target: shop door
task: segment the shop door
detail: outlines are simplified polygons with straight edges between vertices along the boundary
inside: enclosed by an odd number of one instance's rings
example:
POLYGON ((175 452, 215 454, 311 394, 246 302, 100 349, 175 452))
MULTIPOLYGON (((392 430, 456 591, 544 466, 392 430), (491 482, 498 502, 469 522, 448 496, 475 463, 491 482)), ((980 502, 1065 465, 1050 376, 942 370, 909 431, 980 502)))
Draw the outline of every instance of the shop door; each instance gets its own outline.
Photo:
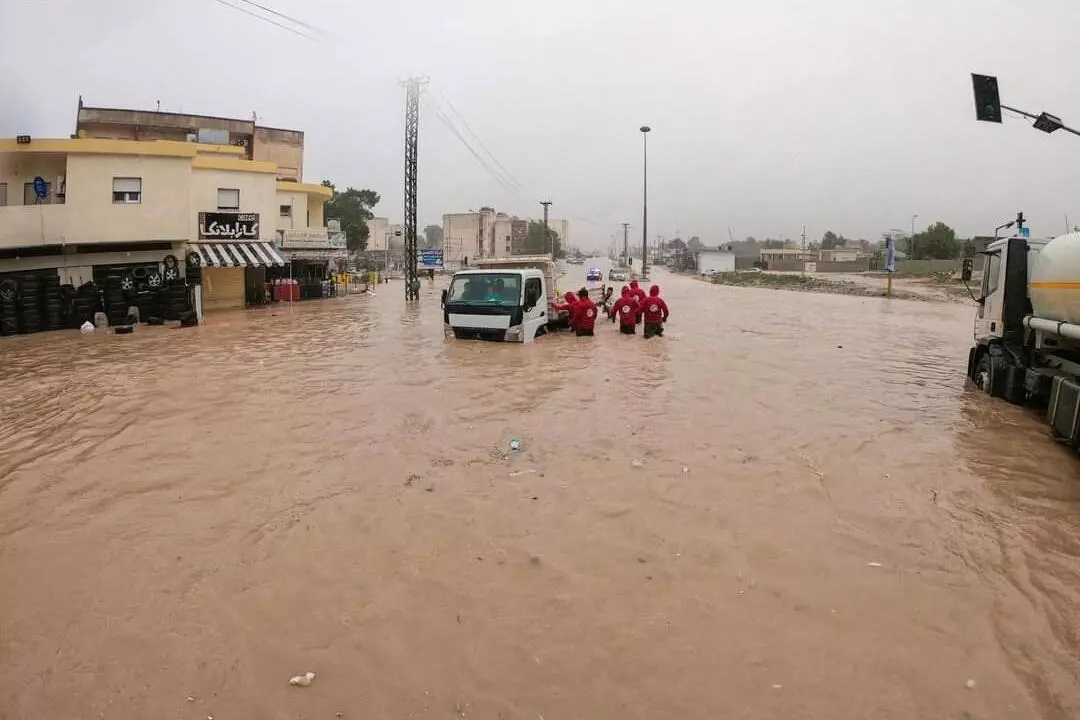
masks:
POLYGON ((202 286, 203 310, 209 312, 220 310, 244 308, 245 304, 244 268, 228 268, 206 267, 202 269, 202 286))

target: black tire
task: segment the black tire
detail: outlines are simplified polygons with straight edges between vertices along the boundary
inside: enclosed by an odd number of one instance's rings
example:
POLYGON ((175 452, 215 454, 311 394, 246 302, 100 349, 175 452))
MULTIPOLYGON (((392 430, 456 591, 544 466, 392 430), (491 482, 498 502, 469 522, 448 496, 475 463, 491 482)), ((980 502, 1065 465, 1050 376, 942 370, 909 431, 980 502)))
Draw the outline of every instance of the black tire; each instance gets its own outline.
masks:
POLYGON ((177 266, 169 267, 167 265, 162 274, 164 281, 169 282, 174 282, 179 279, 179 271, 177 266))
POLYGON ((120 288, 126 292, 134 291, 136 287, 136 277, 130 274, 125 274, 120 281, 120 288))
POLYGON ((189 251, 186 256, 186 262, 188 267, 192 267, 196 268, 201 267, 202 263, 201 258, 195 251, 189 251))
POLYGON ((114 328, 114 334, 131 334, 134 329, 132 325, 120 325, 115 327, 114 328))
POLYGON ((0 281, 0 301, 7 303, 14 302, 18 294, 19 286, 17 282, 10 278, 5 278, 0 281))
POLYGON ((178 260, 175 255, 169 254, 163 258, 163 264, 166 269, 170 269, 170 268, 175 270, 178 266, 178 260))
POLYGON ((146 320, 147 324, 153 326, 157 326, 164 325, 164 318, 158 315, 149 316, 146 320))
POLYGON ((156 289, 162 286, 163 282, 163 276, 156 271, 151 271, 146 276, 146 286, 152 289, 156 289))

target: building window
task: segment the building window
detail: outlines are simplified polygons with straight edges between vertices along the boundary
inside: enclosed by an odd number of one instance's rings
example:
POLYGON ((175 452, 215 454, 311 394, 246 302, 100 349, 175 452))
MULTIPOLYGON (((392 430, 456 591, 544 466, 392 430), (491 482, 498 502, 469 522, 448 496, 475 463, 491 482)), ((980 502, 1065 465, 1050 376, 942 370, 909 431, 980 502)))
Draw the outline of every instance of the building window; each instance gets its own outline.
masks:
POLYGON ((114 204, 137 204, 141 202, 141 178, 123 177, 113 178, 113 187, 112 198, 114 204))
POLYGON ((7 206, 7 183, 0 183, 0 206, 7 206))
POLYGON ((510 254, 512 246, 511 243, 511 236, 506 234, 505 239, 505 249, 506 253, 510 254))
POLYGON ((240 210, 240 189, 229 189, 219 188, 217 191, 217 210, 240 210))
POLYGON ((279 211, 280 217, 285 217, 287 218, 292 216, 292 205, 279 205, 279 211))
POLYGON ((24 192, 23 205, 48 204, 52 203, 52 183, 46 183, 47 191, 46 198, 39 199, 36 193, 34 182, 24 183, 24 192))

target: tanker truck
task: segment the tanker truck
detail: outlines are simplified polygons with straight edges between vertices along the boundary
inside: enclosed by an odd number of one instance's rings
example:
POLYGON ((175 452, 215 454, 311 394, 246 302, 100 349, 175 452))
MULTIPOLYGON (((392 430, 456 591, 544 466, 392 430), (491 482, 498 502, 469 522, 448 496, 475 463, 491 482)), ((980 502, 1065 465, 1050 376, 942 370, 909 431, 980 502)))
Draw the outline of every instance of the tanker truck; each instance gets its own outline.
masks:
MULTIPOLYGON (((1018 236, 998 239, 989 244, 984 254, 982 283, 974 329, 975 345, 969 350, 968 375, 975 385, 990 395, 1017 404, 1045 408, 1047 420, 1053 435, 1080 451, 1080 232, 1072 232, 1047 241, 1018 236)), ((964 263, 963 276, 966 282, 971 276, 971 264, 969 260, 964 263)))

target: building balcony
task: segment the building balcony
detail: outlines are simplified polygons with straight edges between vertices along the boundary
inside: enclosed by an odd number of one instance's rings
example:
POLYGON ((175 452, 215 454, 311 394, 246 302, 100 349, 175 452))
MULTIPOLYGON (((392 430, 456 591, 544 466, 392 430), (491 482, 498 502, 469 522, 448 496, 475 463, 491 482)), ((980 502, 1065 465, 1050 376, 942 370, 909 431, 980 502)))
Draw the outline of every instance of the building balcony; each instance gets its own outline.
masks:
POLYGON ((0 249, 52 245, 61 245, 68 242, 68 207, 63 204, 42 204, 34 205, 0 206, 0 249))

